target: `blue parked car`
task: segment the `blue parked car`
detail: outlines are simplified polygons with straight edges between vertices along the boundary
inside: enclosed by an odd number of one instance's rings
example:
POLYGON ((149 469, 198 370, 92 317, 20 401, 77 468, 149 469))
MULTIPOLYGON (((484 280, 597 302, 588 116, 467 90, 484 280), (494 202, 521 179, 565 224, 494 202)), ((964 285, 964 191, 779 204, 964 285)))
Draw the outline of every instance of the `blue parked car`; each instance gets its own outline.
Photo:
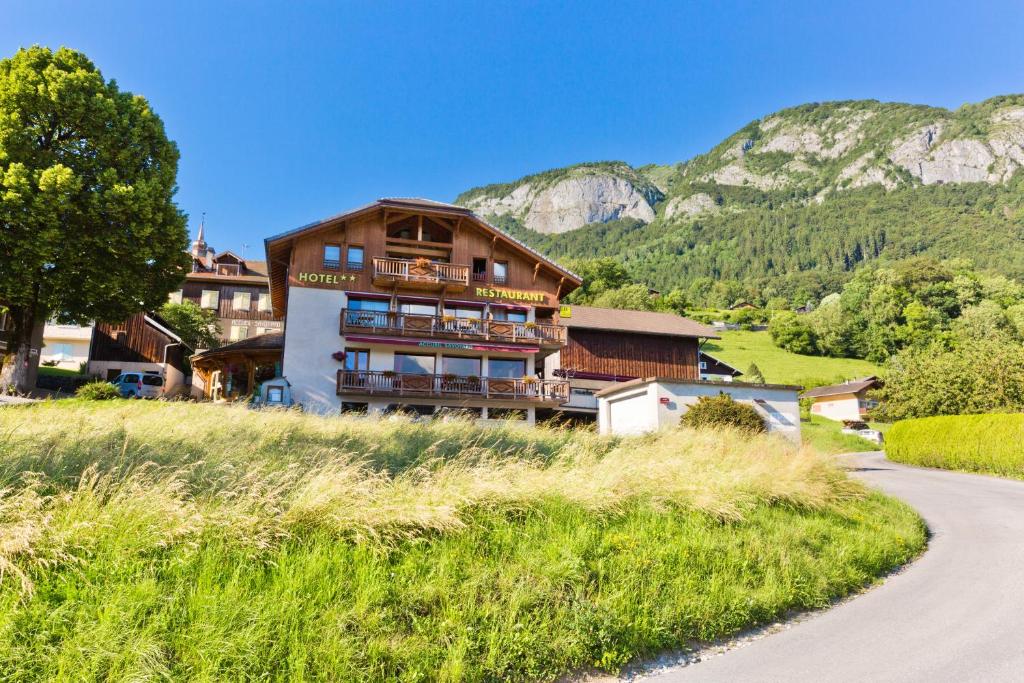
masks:
POLYGON ((155 372, 148 371, 144 372, 125 372, 110 382, 117 387, 124 398, 157 398, 163 393, 164 381, 162 376, 155 372))

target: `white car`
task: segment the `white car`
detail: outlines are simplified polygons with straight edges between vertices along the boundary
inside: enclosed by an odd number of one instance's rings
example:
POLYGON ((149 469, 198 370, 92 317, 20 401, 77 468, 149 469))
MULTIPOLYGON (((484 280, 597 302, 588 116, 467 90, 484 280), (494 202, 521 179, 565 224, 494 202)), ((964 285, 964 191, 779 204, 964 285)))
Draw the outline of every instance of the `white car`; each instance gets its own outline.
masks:
POLYGON ((123 373, 110 382, 117 387, 124 398, 157 398, 162 395, 164 386, 163 377, 158 373, 150 371, 144 372, 129 372, 123 373))
POLYGON ((855 435, 880 445, 883 443, 883 434, 878 430, 870 428, 865 422, 847 422, 841 432, 845 434, 855 435))

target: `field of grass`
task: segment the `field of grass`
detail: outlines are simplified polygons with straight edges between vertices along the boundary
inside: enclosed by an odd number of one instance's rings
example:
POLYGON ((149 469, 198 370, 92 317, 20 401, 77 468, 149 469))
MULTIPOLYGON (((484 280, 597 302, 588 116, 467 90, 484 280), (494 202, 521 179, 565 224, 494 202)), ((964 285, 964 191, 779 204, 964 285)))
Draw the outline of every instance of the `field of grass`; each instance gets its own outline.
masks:
POLYGON ((639 655, 725 635, 796 609, 821 607, 913 557, 924 545, 919 517, 902 504, 864 490, 811 448, 797 449, 781 439, 722 431, 677 431, 623 441, 582 431, 508 427, 483 430, 463 421, 416 423, 403 419, 330 418, 183 403, 64 401, 0 409, 0 680, 131 680, 549 680, 567 671, 595 665, 612 671, 639 655))
MULTIPOLYGON (((842 433, 842 423, 827 419, 817 415, 812 415, 810 422, 801 422, 801 434, 804 443, 809 445, 824 454, 838 454, 880 450, 880 446, 861 437, 842 433)), ((870 427, 884 431, 889 426, 871 422, 870 427)))
POLYGON ((907 464, 989 474, 1024 479, 1024 414, 986 414, 931 417, 898 421, 890 429, 886 436, 886 454, 889 459, 907 464))
POLYGON ((722 340, 710 340, 703 347, 707 352, 744 372, 755 362, 769 383, 795 384, 810 387, 837 383, 847 379, 879 374, 879 367, 868 361, 857 359, 843 359, 795 354, 777 347, 773 343, 768 332, 758 332, 737 330, 721 332, 722 340))

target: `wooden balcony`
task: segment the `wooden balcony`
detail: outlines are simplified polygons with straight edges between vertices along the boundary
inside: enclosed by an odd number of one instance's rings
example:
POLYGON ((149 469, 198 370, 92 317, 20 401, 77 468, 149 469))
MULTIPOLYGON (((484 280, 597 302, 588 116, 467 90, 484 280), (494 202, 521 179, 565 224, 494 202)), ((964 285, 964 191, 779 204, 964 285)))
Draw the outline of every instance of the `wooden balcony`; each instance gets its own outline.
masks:
POLYGON ((567 402, 569 397, 569 382, 562 380, 549 380, 518 378, 472 377, 450 375, 397 373, 388 371, 357 371, 339 370, 337 374, 337 395, 354 395, 411 398, 447 398, 455 400, 467 400, 520 401, 533 404, 557 405, 567 402))
POLYGON ((437 289, 447 289, 451 291, 461 291, 467 288, 469 284, 470 269, 469 265, 460 265, 428 261, 378 257, 373 259, 373 284, 386 287, 394 285, 411 288, 432 290, 437 289))
POLYGON ((562 347, 566 342, 565 327, 556 324, 534 323, 466 318, 438 315, 417 315, 388 311, 369 311, 341 309, 340 335, 356 334, 449 339, 476 342, 490 342, 537 345, 543 347, 562 347))

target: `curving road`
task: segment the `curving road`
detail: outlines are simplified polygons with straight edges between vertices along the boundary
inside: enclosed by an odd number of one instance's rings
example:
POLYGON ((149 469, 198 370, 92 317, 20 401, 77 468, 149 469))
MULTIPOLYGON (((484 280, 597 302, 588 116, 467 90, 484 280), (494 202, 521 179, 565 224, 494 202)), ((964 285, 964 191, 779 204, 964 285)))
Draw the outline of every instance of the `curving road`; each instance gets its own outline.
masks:
POLYGON ((798 623, 791 628, 702 662, 649 677, 654 681, 788 682, 858 681, 1024 681, 1024 482, 903 466, 887 461, 882 453, 849 455, 855 476, 909 503, 925 518, 932 535, 927 552, 904 571, 861 596, 798 623))

